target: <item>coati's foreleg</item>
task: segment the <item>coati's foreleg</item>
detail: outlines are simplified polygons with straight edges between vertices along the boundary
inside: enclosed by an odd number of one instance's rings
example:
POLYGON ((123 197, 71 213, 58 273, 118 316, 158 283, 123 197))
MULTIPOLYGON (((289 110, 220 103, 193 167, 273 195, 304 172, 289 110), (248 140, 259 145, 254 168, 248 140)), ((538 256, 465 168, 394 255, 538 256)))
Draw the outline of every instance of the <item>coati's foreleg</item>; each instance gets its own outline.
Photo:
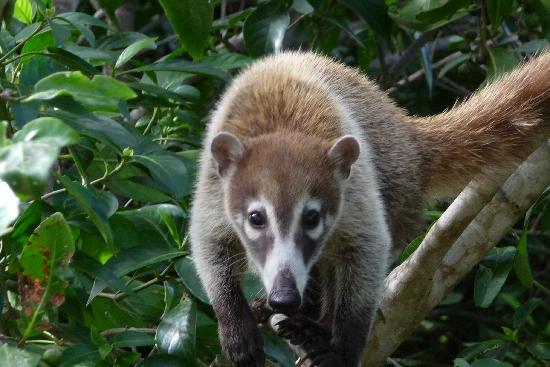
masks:
POLYGON ((328 306, 323 307, 323 315, 321 315, 321 323, 330 325, 332 336, 330 345, 333 351, 343 357, 345 367, 358 367, 361 355, 365 345, 380 295, 381 288, 386 270, 386 258, 381 256, 387 250, 389 243, 385 235, 372 230, 367 232, 358 231, 352 235, 342 236, 341 241, 345 245, 340 249, 332 250, 340 255, 340 260, 331 262, 327 270, 323 271, 325 278, 324 282, 328 283, 326 288, 331 294, 324 295, 321 299, 330 301, 328 306))
POLYGON ((216 254, 210 254, 206 256, 200 252, 194 251, 194 261, 200 264, 207 263, 208 274, 201 274, 200 269, 198 274, 206 277, 207 281, 203 282, 218 320, 218 327, 221 347, 223 352, 236 367, 261 367, 264 363, 263 340, 254 318, 242 291, 235 271, 227 261, 234 262, 235 256, 225 251, 223 242, 211 243, 207 247, 219 250, 216 254))
POLYGON ((334 318, 332 324, 332 336, 331 345, 335 352, 341 355, 345 362, 345 366, 352 367, 358 367, 363 348, 364 349, 374 314, 378 295, 377 289, 380 283, 369 278, 372 274, 366 275, 363 267, 359 268, 356 264, 350 264, 337 272, 336 277, 337 301, 335 305, 334 318))
POLYGON ((236 236, 231 232, 228 224, 219 213, 223 213, 223 208, 217 207, 221 201, 209 200, 214 194, 206 190, 207 185, 202 184, 203 191, 199 192, 194 203, 190 230, 193 258, 197 271, 218 319, 220 343, 224 353, 236 367, 262 367, 264 362, 263 343, 262 337, 240 286, 239 275, 246 261, 245 254, 238 251, 236 236))

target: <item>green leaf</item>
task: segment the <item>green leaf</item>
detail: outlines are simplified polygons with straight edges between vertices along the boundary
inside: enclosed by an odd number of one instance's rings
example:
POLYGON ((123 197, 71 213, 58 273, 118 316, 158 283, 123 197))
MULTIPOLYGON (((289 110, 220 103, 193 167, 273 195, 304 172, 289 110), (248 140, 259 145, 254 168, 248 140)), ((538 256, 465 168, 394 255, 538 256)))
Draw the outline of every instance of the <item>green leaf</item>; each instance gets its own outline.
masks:
POLYGON ((129 348, 143 346, 151 346, 155 344, 155 338, 143 332, 130 331, 126 331, 112 337, 110 341, 115 348, 129 348))
POLYGON ((469 60, 471 56, 469 52, 466 54, 460 55, 460 56, 450 61, 443 66, 438 74, 438 78, 445 76, 447 72, 458 66, 463 63, 467 60, 469 60))
POLYGON ((32 5, 30 0, 16 0, 14 8, 13 17, 18 20, 22 22, 27 24, 31 24, 33 16, 32 5))
POLYGON ((35 93, 25 99, 25 101, 40 100, 49 100, 62 95, 67 95, 71 96, 90 110, 109 111, 118 111, 118 101, 135 98, 136 94, 124 83, 110 77, 102 75, 96 75, 90 80, 79 71, 74 72, 62 72, 56 73, 39 81, 35 87, 35 93))
POLYGON ((288 12, 285 6, 278 2, 267 2, 259 5, 255 11, 247 18, 244 25, 243 32, 246 48, 249 53, 254 56, 260 56, 278 51, 281 47, 285 33, 290 21, 288 12))
POLYGON ((516 258, 514 262, 514 270, 516 275, 524 287, 531 288, 533 285, 533 277, 529 261, 528 246, 528 232, 524 230, 518 242, 517 249, 517 253, 516 258))
POLYGON ((471 367, 513 367, 511 364, 494 359, 487 358, 483 358, 476 361, 471 364, 471 367))
MULTIPOLYGON (((21 51, 21 54, 25 54, 31 52, 40 52, 46 50, 47 48, 55 46, 55 42, 53 34, 51 31, 42 31, 31 38, 27 41, 25 43, 21 51)), ((28 59, 29 58, 24 58, 23 60, 28 59)))
POLYGON ((339 2, 349 8, 355 13, 365 20, 368 25, 377 33, 383 36, 389 35, 391 21, 388 15, 388 9, 384 0, 339 0, 339 2))
POLYGON ((498 349, 507 344, 506 340, 498 339, 489 339, 491 340, 486 340, 479 343, 475 343, 475 344, 468 347, 461 352, 459 356, 460 357, 466 360, 472 360, 478 356, 487 352, 498 349))
POLYGON ((526 322, 533 311, 538 307, 543 304, 543 300, 539 298, 531 298, 527 303, 523 304, 515 310, 513 317, 513 321, 514 329, 518 329, 522 327, 525 322, 526 322))
POLYGON ((170 197, 158 190, 142 184, 133 181, 129 179, 118 179, 114 178, 109 180, 105 183, 108 188, 115 193, 125 197, 133 199, 141 202, 160 203, 170 201, 170 197))
POLYGON ((156 49, 156 43, 155 45, 156 38, 145 38, 140 40, 139 40, 127 47, 123 51, 120 55, 115 64, 115 69, 117 69, 124 64, 134 57, 137 53, 146 48, 151 49, 156 49))
POLYGON ((16 220, 19 214, 19 200, 10 187, 6 182, 0 180, 0 192, 2 192, 2 195, 0 195, 0 236, 3 232, 5 228, 6 229, 12 222, 16 220))
POLYGON ((470 365, 465 359, 459 358, 455 358, 453 362, 453 367, 470 367, 470 365))
POLYGON ((177 280, 173 279, 169 279, 164 281, 164 303, 165 307, 164 310, 163 315, 167 314, 171 309, 175 307, 178 302, 182 299, 183 293, 183 288, 181 284, 177 280))
POLYGON ((182 358, 182 363, 186 366, 194 366, 196 363, 195 351, 196 347, 196 323, 197 315, 196 306, 191 300, 187 299, 181 301, 178 305, 164 316, 159 325, 155 337, 159 351, 170 354, 177 355, 182 358))
POLYGON ((296 358, 295 355, 285 342, 280 336, 275 333, 270 331, 270 332, 263 332, 264 346, 263 348, 266 355, 271 359, 276 361, 282 366, 295 366, 295 362, 296 358))
POLYGON ((390 13, 390 17, 399 24, 421 31, 426 31, 436 29, 468 14, 467 5, 471 2, 468 0, 436 0, 432 1, 418 0, 409 0, 402 6, 400 6, 398 11, 390 13))
POLYGON ((43 55, 55 60, 73 70, 77 70, 81 72, 85 75, 89 77, 99 74, 98 70, 97 70, 90 64, 80 57, 75 54, 60 48, 52 47, 48 47, 48 53, 44 53, 43 55))
POLYGON ((100 19, 88 14, 79 12, 67 12, 57 15, 58 18, 66 19, 73 23, 77 23, 85 25, 90 25, 107 29, 113 29, 109 25, 100 19))
POLYGON ((79 183, 71 180, 65 176, 61 176, 57 178, 61 183, 78 203, 83 210, 98 229, 107 244, 113 245, 113 235, 108 220, 116 211, 118 207, 118 202, 113 194, 98 190, 92 187, 84 187, 79 183))
POLYGON ((493 29, 497 30, 503 20, 508 17, 511 13, 514 7, 514 1, 491 0, 487 0, 486 5, 488 15, 493 29))
POLYGON ((164 354, 157 354, 146 358, 137 364, 136 367, 182 367, 182 362, 180 357, 162 353, 164 354))
POLYGON ((185 231, 187 225, 183 211, 180 207, 170 204, 159 204, 146 206, 133 210, 129 210, 116 213, 110 220, 111 225, 115 234, 115 241, 118 247, 125 248, 140 246, 174 248, 181 244, 175 242, 170 234, 170 230, 164 218, 169 216, 176 227, 177 231, 181 233, 185 231))
POLYGON ((514 259, 516 255, 516 249, 513 247, 504 247, 502 248, 494 248, 484 259, 480 265, 474 283, 474 299, 476 306, 486 308, 491 304, 502 288, 514 263, 514 259))
POLYGON ((175 263, 175 269, 181 280, 188 291, 196 298, 202 302, 206 304, 210 304, 208 297, 204 289, 191 259, 186 256, 175 263))
POLYGON ((91 47, 95 47, 95 37, 94 32, 87 27, 91 25, 99 27, 106 29, 111 29, 106 23, 101 20, 90 15, 84 13, 74 12, 68 12, 57 15, 54 19, 60 19, 67 22, 80 32, 83 37, 87 40, 91 47))
POLYGON ((157 85, 153 84, 135 82, 133 83, 128 83, 129 86, 135 89, 138 89, 154 95, 156 95, 167 100, 173 100, 181 104, 184 104, 188 102, 185 97, 180 94, 166 89, 157 85))
POLYGON ((400 262, 404 262, 408 257, 413 254, 422 242, 425 236, 426 235, 421 235, 417 237, 406 246, 402 253, 400 258, 400 262))
POLYGON ((75 250, 74 242, 70 228, 61 213, 55 213, 46 219, 39 225, 30 238, 28 244, 24 247, 19 260, 24 277, 22 281, 21 291, 22 303, 25 315, 30 319, 23 318, 26 326, 22 339, 26 339, 31 335, 46 305, 50 303, 58 308, 64 301, 64 292, 66 285, 63 279, 59 276, 59 272, 67 267, 75 250))
POLYGON ((37 366, 40 361, 41 356, 37 354, 3 343, 0 347, 0 361, 2 361, 2 366, 9 367, 33 367, 37 366))
POLYGON ((94 33, 84 24, 78 22, 74 22, 71 20, 60 16, 56 17, 56 18, 67 23, 75 29, 79 31, 82 36, 87 40, 90 45, 90 46, 95 47, 96 42, 94 33))
POLYGON ((214 2, 209 0, 160 0, 160 3, 167 17, 179 38, 185 50, 195 59, 199 58, 203 53, 208 38, 212 23, 214 14, 214 2))
POLYGON ((20 142, 34 140, 45 140, 60 147, 68 145, 77 144, 80 138, 78 132, 68 126, 59 119, 51 117, 42 117, 33 120, 25 125, 21 130, 14 134, 13 139, 14 142, 20 142))
POLYGON ((217 54, 211 54, 201 59, 200 58, 200 63, 207 66, 221 70, 230 70, 239 69, 248 66, 253 60, 253 59, 245 55, 234 53, 221 53, 217 54))
POLYGON ((513 52, 501 47, 496 47, 494 48, 488 48, 489 52, 490 60, 488 77, 487 78, 489 81, 494 80, 503 74, 513 69, 518 64, 518 60, 514 52, 513 52))
POLYGON ((46 183, 51 168, 55 162, 58 156, 60 147, 48 141, 48 139, 20 142, 1 148, 0 153, 0 179, 8 183, 11 187, 15 188, 18 194, 33 196, 37 196, 41 194, 46 183))
POLYGON ((209 76, 227 81, 231 81, 231 76, 227 73, 200 63, 194 63, 183 60, 172 60, 168 61, 162 61, 147 65, 146 65, 129 70, 120 72, 119 76, 128 73, 132 73, 154 71, 174 71, 178 72, 209 76))
POLYGON ((179 201, 185 195, 189 193, 191 183, 188 176, 186 167, 182 159, 175 155, 167 153, 163 151, 159 151, 145 155, 137 154, 133 156, 132 161, 137 162, 146 167, 153 179, 154 186, 162 191, 170 194, 179 201))
POLYGON ((53 276, 53 269, 60 267, 66 267, 75 250, 72 235, 69 227, 61 213, 55 213, 42 222, 30 238, 28 245, 24 247, 23 251, 20 258, 20 263, 23 269, 23 274, 29 276, 33 279, 37 279, 44 280, 53 276))
POLYGON ((79 344, 73 345, 63 351, 62 358, 62 364, 58 367, 89 366, 94 366, 96 362, 100 360, 99 352, 96 346, 87 342, 86 344, 79 344), (91 362, 87 364, 81 362, 91 362))
MULTIPOLYGON (((104 267, 117 276, 120 277, 138 269, 177 257, 185 255, 182 251, 171 248, 167 248, 159 246, 138 246, 125 249, 119 252, 105 263, 104 267)), ((109 285, 103 278, 96 278, 89 296, 88 304, 101 292, 109 285)))

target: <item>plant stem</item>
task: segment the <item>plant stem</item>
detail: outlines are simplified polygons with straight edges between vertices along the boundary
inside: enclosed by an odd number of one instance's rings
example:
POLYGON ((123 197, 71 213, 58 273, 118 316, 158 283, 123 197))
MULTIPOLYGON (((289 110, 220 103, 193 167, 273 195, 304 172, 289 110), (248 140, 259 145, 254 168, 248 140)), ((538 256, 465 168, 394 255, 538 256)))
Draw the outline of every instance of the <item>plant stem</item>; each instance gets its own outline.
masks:
POLYGON ((43 22, 37 27, 38 28, 34 31, 27 37, 9 51, 4 55, 0 58, 0 65, 3 66, 7 64, 5 61, 10 56, 18 50, 23 47, 28 40, 34 36, 44 28, 45 23, 43 22))
POLYGON ((547 296, 550 297, 550 289, 549 289, 537 281, 535 279, 532 284, 547 296))
POLYGON ((153 124, 158 118, 159 109, 154 107, 153 114, 145 129, 143 133, 144 137, 149 132, 153 124))
MULTIPOLYGON (((119 163, 112 171, 108 172, 105 173, 102 177, 92 181, 87 185, 94 185, 102 182, 109 178, 120 171, 125 163, 126 163, 126 159, 122 157, 122 159, 119 163)), ((41 200, 44 200, 50 197, 67 191, 66 187, 61 189, 55 190, 45 194, 41 196, 41 200)))
MULTIPOLYGON (((133 291, 137 293, 138 292, 160 282, 164 281, 166 274, 173 268, 173 263, 170 263, 159 275, 152 279, 134 288, 133 291)), ((128 296, 128 294, 123 292, 115 294, 109 293, 99 293, 98 296, 111 299, 114 301, 120 300, 128 296)))

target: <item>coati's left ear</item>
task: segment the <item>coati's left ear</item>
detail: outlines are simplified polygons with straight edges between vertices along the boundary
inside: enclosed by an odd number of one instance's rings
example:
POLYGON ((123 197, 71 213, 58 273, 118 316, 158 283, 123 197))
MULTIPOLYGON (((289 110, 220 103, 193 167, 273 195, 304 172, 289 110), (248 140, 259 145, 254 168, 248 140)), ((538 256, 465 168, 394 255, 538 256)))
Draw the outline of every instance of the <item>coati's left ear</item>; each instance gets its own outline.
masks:
POLYGON ((328 151, 328 158, 345 180, 349 177, 352 164, 358 159, 360 152, 360 145, 357 139, 350 135, 345 135, 336 140, 328 151))
POLYGON ((213 139, 210 148, 218 167, 218 174, 222 177, 228 172, 230 168, 236 164, 243 156, 245 149, 240 140, 233 134, 226 132, 219 132, 213 139))

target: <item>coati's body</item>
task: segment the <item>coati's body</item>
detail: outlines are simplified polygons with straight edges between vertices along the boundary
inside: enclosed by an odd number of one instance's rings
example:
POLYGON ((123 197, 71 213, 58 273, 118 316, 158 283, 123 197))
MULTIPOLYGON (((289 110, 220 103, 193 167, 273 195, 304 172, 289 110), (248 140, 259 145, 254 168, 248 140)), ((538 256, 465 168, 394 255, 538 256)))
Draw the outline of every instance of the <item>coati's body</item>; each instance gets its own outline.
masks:
POLYGON ((548 132, 548 126, 536 126, 550 114, 550 54, 545 54, 505 79, 490 86, 450 112, 424 119, 410 118, 370 81, 355 70, 314 53, 282 53, 258 61, 239 75, 225 93, 212 116, 201 160, 200 175, 192 211, 191 241, 195 263, 219 320, 222 347, 237 366, 260 366, 262 361, 261 338, 239 286, 238 277, 245 259, 261 276, 270 295, 296 288, 304 302, 319 307, 319 323, 332 331, 332 347, 346 366, 356 366, 365 342, 387 268, 388 258, 392 244, 400 245, 418 233, 422 222, 421 210, 426 200, 455 192, 490 163, 526 156, 548 132))

